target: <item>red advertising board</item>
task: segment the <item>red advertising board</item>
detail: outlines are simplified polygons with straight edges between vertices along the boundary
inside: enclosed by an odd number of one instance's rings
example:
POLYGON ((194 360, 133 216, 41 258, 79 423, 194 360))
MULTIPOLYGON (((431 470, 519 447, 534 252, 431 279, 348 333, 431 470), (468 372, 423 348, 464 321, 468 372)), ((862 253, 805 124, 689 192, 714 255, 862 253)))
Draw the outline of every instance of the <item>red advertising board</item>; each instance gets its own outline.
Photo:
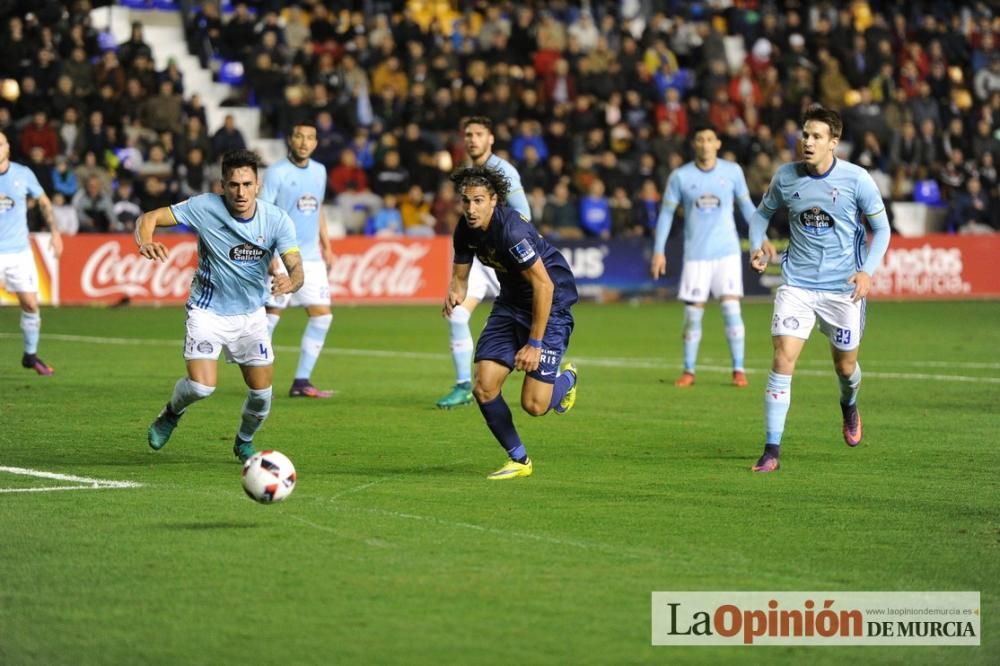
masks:
MULTIPOLYGON (((64 253, 59 263, 59 301, 64 304, 115 303, 127 298, 134 303, 180 304, 186 300, 197 261, 197 241, 195 236, 184 234, 163 234, 156 237, 170 249, 167 262, 150 262, 138 254, 133 236, 122 234, 82 234, 66 238, 64 253)), ((333 241, 336 260, 328 273, 334 303, 389 303, 442 301, 446 292, 451 269, 451 247, 449 238, 397 239, 350 237, 333 241)))
POLYGON ((913 238, 893 237, 882 265, 874 277, 870 296, 878 298, 919 299, 934 299, 1000 297, 1000 234, 971 236, 937 234, 913 238))
POLYGON ((126 234, 82 234, 65 238, 59 273, 60 301, 65 304, 114 303, 127 298, 136 303, 185 303, 197 262, 197 242, 194 236, 186 234, 161 234, 156 238, 169 248, 169 258, 164 262, 149 261, 139 254, 133 236, 126 234))
POLYGON ((329 282, 334 303, 361 303, 442 302, 446 294, 451 271, 451 241, 450 237, 412 238, 375 238, 355 236, 334 240, 333 247, 336 257, 329 271, 329 282))

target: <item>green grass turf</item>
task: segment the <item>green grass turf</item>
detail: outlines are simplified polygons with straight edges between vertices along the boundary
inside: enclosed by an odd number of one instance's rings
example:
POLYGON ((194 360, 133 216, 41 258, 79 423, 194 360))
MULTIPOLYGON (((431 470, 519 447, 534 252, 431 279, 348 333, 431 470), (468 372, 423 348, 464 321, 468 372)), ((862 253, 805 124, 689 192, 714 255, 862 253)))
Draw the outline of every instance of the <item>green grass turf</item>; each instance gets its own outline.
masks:
MULTIPOLYGON (((341 392, 330 402, 286 399, 305 314, 289 310, 277 331, 276 400, 256 443, 288 453, 299 469, 299 486, 285 504, 260 507, 244 497, 230 448, 245 390, 235 367, 222 368, 217 393, 192 408, 163 452, 149 452, 144 433, 181 373, 182 309, 45 309, 41 355, 58 369, 55 377, 41 378, 19 368, 18 311, 0 309, 0 465, 142 483, 142 488, 0 494, 0 664, 441 663, 705 663, 997 663, 1000 653, 1000 540, 997 415, 1000 398, 1000 302, 872 304, 862 351, 865 442, 855 451, 844 446, 828 346, 817 333, 806 347, 795 381, 780 473, 761 476, 748 472, 762 447, 762 391, 770 358, 769 303, 745 304, 749 390, 728 387, 728 360, 717 304, 707 313, 697 387, 678 391, 681 307, 677 304, 579 306, 570 353, 580 366, 580 395, 573 413, 534 419, 516 409, 520 375, 512 376, 505 393, 536 466, 533 478, 501 484, 484 480, 504 459, 475 407, 442 413, 432 407, 453 381, 445 328, 435 308, 337 308, 327 348, 314 375, 316 385, 341 392), (650 646, 650 593, 655 590, 981 590, 984 641, 980 648, 656 648, 650 646)), ((61 483, 0 473, 0 489, 61 483)), ((482 306, 473 316, 477 331, 488 310, 482 306)))

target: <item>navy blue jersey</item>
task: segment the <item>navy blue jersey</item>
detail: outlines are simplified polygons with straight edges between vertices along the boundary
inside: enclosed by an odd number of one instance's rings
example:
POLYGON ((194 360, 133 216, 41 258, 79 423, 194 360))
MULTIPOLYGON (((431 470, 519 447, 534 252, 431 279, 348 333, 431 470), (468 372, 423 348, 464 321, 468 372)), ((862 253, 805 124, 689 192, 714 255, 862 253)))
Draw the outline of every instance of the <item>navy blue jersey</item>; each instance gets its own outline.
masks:
POLYGON ((495 270, 501 289, 496 301, 526 315, 530 323, 533 295, 531 284, 522 274, 537 261, 542 261, 554 286, 552 313, 567 311, 578 299, 574 276, 563 255, 543 238, 531 224, 517 210, 497 205, 486 231, 470 229, 463 216, 454 232, 454 263, 471 265, 474 255, 482 264, 495 270))

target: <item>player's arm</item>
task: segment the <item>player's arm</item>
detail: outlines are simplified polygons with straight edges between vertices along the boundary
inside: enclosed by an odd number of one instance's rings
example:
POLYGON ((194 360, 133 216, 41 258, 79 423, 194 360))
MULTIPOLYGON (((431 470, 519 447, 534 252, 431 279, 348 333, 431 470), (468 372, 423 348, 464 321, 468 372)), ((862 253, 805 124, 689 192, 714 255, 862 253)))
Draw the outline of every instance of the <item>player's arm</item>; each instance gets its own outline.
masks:
POLYGON ((508 192, 506 199, 506 205, 518 211, 526 220, 530 222, 532 218, 530 205, 523 187, 519 181, 511 180, 511 191, 508 192))
POLYGON ((454 308, 463 303, 466 297, 468 288, 469 277, 471 270, 471 263, 463 263, 455 262, 453 266, 452 274, 448 293, 443 307, 442 312, 445 317, 450 317, 454 308))
POLYGON ((748 220, 750 248, 750 267, 759 273, 763 273, 768 263, 777 260, 778 256, 776 249, 766 238, 766 231, 772 216, 784 203, 778 181, 780 173, 774 176, 760 204, 748 220))
POLYGON ((278 295, 292 293, 300 289, 304 282, 304 271, 300 252, 296 247, 280 255, 285 268, 288 274, 279 274, 272 276, 272 285, 271 294, 278 295))
POLYGON ((319 242, 322 256, 325 263, 328 268, 333 264, 335 256, 332 248, 322 203, 319 204, 319 242))
POLYGON ((890 242, 891 230, 884 203, 874 182, 866 172, 860 179, 858 190, 859 207, 865 215, 873 232, 868 255, 860 270, 852 275, 847 281, 855 286, 851 298, 856 302, 866 297, 871 287, 871 280, 874 273, 881 264, 890 242))
MULTIPOLYGON (((734 193, 736 202, 744 219, 748 226, 748 234, 751 222, 758 209, 754 207, 749 192, 745 177, 741 168, 736 167, 739 177, 737 181, 737 187, 734 193)), ((751 264, 758 272, 762 272, 769 261, 776 261, 778 254, 776 249, 764 234, 759 247, 761 254, 755 266, 753 259, 753 251, 755 247, 751 240, 751 264), (761 263, 762 259, 764 268, 757 268, 761 263)), ((772 213, 766 216, 764 232, 766 233, 766 226, 772 213)))
POLYGON ((652 261, 650 267, 651 275, 655 279, 665 274, 666 270, 665 244, 671 230, 675 213, 680 201, 680 195, 681 191, 679 174, 675 173, 670 176, 664 194, 660 212, 657 219, 652 261))
POLYGON ((159 227, 175 226, 177 221, 169 207, 163 207, 142 214, 136 221, 135 238, 141 255, 149 260, 166 261, 169 251, 163 243, 153 241, 154 228, 159 227))
POLYGON ((60 232, 56 225, 51 201, 45 193, 41 193, 36 197, 36 201, 46 225, 50 232, 50 246, 56 258, 61 256, 63 249, 63 243, 60 232))
POLYGON ((539 259, 528 268, 522 272, 522 276, 528 281, 531 286, 533 295, 532 304, 532 322, 527 343, 516 353, 514 361, 515 368, 529 372, 536 370, 540 361, 542 350, 542 342, 551 310, 554 291, 554 286, 543 262, 539 259))

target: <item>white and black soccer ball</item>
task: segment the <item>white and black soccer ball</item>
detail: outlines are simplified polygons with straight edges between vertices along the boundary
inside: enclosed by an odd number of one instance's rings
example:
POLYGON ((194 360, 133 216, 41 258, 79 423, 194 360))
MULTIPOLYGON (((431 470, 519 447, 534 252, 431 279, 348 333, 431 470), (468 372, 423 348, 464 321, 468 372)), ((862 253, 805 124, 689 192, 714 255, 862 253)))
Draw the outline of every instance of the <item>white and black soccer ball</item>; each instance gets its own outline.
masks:
POLYGON ((270 503, 279 502, 287 498, 293 492, 296 482, 296 471, 291 461, 284 455, 277 451, 268 450, 255 453, 244 462, 242 473, 242 485, 247 495, 252 499, 261 503, 270 503))

